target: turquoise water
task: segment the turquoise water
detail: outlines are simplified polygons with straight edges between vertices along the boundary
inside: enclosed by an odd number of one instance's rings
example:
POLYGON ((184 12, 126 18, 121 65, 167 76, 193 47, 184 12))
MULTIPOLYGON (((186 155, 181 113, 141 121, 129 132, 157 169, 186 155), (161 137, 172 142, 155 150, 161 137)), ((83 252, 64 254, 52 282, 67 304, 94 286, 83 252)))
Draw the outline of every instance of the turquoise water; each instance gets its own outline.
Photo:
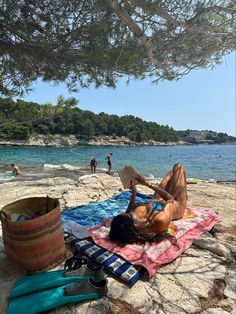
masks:
POLYGON ((106 170, 107 166, 105 159, 108 153, 113 152, 113 170, 116 171, 120 169, 125 165, 131 165, 141 174, 147 177, 154 178, 158 178, 163 177, 166 172, 171 169, 174 163, 179 162, 185 166, 187 177, 193 177, 203 179, 226 180, 235 180, 236 164, 236 145, 194 145, 192 146, 180 146, 124 147, 77 147, 73 148, 67 147, 54 148, 50 147, 0 147, 0 172, 4 172, 10 170, 9 164, 14 163, 20 166, 22 170, 22 174, 44 174, 60 172, 68 172, 72 175, 80 173, 90 173, 89 166, 90 160, 94 155, 98 162, 98 169, 101 173, 106 170))

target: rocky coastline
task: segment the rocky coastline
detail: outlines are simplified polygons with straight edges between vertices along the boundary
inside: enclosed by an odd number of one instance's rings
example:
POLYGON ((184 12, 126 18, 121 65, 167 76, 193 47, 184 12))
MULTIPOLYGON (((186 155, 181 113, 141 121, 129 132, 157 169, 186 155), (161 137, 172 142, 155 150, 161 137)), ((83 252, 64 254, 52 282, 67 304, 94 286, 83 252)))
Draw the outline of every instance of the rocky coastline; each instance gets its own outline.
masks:
MULTIPOLYGON (((112 314, 140 314, 145 312, 163 314, 170 314, 174 313, 183 314, 189 313, 196 314, 224 314, 236 312, 235 272, 236 268, 236 239, 235 228, 236 222, 235 199, 235 184, 222 184, 200 181, 193 184, 188 184, 189 203, 190 207, 206 208, 213 211, 218 211, 221 217, 221 222, 217 224, 212 232, 206 232, 187 250, 173 262, 162 267, 153 278, 142 277, 131 289, 108 275, 108 296, 98 301, 88 302, 81 304, 71 304, 49 312, 57 314, 67 313, 112 314)), ((119 177, 101 173, 94 175, 86 175, 76 179, 60 177, 43 178, 32 181, 22 180, 14 180, 1 184, 0 208, 6 204, 18 199, 33 196, 50 196, 60 199, 62 211, 73 206, 108 198, 123 190, 119 177)), ((17 279, 26 274, 17 268, 5 254, 0 227, 0 277, 1 287, 0 302, 1 306, 0 313, 5 313, 7 308, 7 299, 10 291, 17 279)), ((146 187, 139 190, 145 193, 151 192, 146 187)), ((59 268, 63 267, 62 263, 59 268)))
MULTIPOLYGON (((120 137, 98 136, 93 138, 89 140, 83 140, 79 139, 74 135, 65 136, 59 135, 43 135, 37 134, 39 135, 32 136, 27 140, 0 140, 0 146, 33 146, 46 147, 44 146, 51 147, 63 147, 67 146, 71 147, 82 146, 109 146, 118 147, 141 146, 166 146, 189 145, 194 145, 192 143, 183 141, 173 142, 162 142, 151 140, 144 142, 135 142, 126 137, 120 137)), ((211 140, 200 140, 194 144, 214 144, 211 140)))

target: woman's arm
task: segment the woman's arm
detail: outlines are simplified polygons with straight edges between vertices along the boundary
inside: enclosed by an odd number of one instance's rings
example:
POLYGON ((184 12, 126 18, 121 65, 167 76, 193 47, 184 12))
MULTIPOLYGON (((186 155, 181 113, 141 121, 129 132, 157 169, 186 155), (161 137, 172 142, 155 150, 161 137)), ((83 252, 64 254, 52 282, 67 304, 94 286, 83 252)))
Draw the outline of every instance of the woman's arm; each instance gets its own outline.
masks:
POLYGON ((174 201, 174 197, 171 194, 157 186, 150 184, 146 181, 144 177, 140 176, 137 176, 136 179, 139 183, 150 188, 151 189, 164 199, 167 202, 172 202, 174 201))
POLYGON ((172 202, 174 201, 174 197, 169 193, 166 191, 162 189, 157 186, 155 186, 151 184, 150 184, 147 186, 159 195, 165 200, 165 203, 172 202))
POLYGON ((136 195, 137 190, 135 185, 134 185, 131 180, 130 188, 132 191, 132 193, 129 204, 128 205, 126 212, 130 212, 132 210, 135 203, 136 195))

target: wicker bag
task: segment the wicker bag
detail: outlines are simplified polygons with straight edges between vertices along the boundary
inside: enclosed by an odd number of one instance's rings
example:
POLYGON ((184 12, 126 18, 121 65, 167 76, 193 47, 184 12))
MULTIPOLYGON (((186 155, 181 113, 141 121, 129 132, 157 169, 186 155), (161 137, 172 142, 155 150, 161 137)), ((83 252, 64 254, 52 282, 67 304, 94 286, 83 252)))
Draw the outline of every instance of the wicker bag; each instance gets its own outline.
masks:
POLYGON ((4 206, 0 212, 0 217, 2 222, 3 238, 4 245, 7 256, 13 260, 20 268, 32 273, 41 270, 46 270, 51 268, 65 257, 65 247, 63 231, 61 224, 60 205, 59 200, 48 197, 33 197, 19 200, 4 206), (36 218, 24 221, 12 221, 10 216, 14 213, 23 213, 26 211, 30 211, 36 215, 36 218))

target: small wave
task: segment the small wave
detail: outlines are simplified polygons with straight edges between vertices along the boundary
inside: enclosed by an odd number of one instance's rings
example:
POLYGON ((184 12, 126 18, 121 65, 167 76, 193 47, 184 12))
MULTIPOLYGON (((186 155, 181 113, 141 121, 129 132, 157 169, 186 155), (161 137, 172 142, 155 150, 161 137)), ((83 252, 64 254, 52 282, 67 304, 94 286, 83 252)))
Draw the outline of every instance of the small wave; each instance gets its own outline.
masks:
POLYGON ((2 173, 0 173, 0 182, 5 181, 10 181, 14 179, 14 176, 9 175, 2 173))
POLYGON ((80 167, 78 166, 73 166, 69 164, 44 164, 43 167, 45 170, 63 169, 71 171, 80 170, 80 167))
POLYGON ((97 170, 102 171, 107 171, 107 168, 98 168, 97 166, 97 170))
POLYGON ((62 167, 62 165, 47 164, 45 164, 43 165, 44 169, 61 169, 62 167))
POLYGON ((78 166, 74 166, 67 164, 62 164, 62 168, 64 169, 71 170, 79 170, 82 169, 78 166))

